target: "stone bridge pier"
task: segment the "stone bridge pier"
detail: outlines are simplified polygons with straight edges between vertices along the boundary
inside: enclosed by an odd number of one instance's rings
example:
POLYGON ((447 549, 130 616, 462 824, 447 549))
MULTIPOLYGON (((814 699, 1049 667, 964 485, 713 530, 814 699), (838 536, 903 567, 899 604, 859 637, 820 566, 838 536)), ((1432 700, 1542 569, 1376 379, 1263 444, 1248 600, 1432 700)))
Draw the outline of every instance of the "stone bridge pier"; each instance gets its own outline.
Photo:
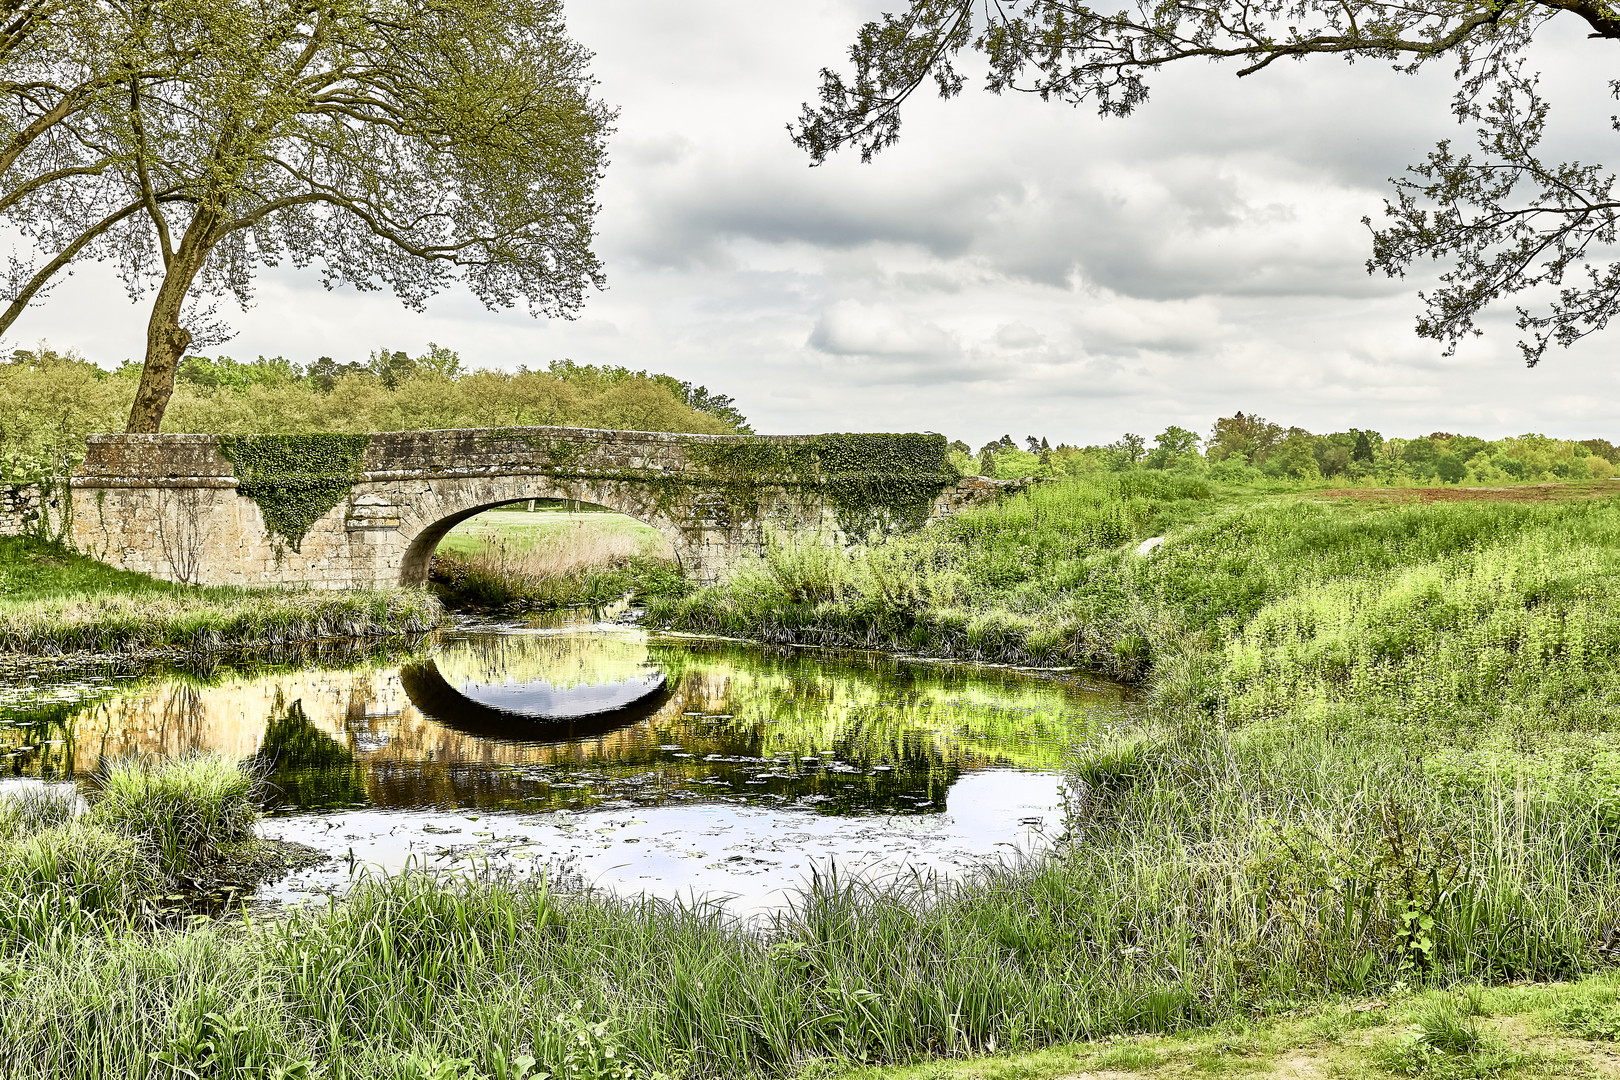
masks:
POLYGON ((995 482, 958 478, 947 462, 945 439, 936 435, 712 436, 531 427, 334 435, 94 435, 72 482, 72 541, 78 549, 115 566, 185 583, 351 588, 417 583, 426 579, 433 551, 454 525, 490 507, 533 498, 569 499, 604 506, 653 526, 668 540, 684 572, 702 583, 718 581, 742 556, 762 550, 768 529, 813 531, 833 542, 857 541, 872 532, 913 528, 994 494, 995 482))

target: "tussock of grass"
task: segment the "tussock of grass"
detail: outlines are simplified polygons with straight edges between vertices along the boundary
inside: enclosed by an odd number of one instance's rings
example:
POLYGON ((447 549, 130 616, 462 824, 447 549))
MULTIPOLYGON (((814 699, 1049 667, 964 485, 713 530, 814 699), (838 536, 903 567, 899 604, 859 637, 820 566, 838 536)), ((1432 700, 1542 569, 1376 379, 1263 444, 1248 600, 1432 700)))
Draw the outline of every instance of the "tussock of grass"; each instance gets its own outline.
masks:
POLYGON ((71 787, 60 785, 27 787, 0 795, 0 841, 18 838, 39 830, 65 824, 78 815, 80 807, 80 797, 71 787))
POLYGON ((219 756, 200 754, 162 761, 124 760, 106 767, 87 810, 72 788, 31 788, 0 795, 0 958, 10 951, 51 946, 97 926, 132 929, 153 917, 151 902, 163 891, 186 887, 194 875, 223 863, 272 869, 280 863, 255 849, 253 827, 257 819, 258 777, 244 766, 219 756))
POLYGON ((136 837, 83 818, 38 829, 0 846, 0 891, 15 898, 30 893, 48 893, 88 910, 121 909, 154 893, 164 881, 153 857, 136 837))
POLYGON ((213 754, 196 754, 155 762, 127 758, 107 765, 97 777, 97 796, 91 816, 97 822, 139 839, 157 860, 164 873, 173 878, 196 871, 213 860, 221 847, 250 838, 258 816, 259 779, 238 763, 213 754))

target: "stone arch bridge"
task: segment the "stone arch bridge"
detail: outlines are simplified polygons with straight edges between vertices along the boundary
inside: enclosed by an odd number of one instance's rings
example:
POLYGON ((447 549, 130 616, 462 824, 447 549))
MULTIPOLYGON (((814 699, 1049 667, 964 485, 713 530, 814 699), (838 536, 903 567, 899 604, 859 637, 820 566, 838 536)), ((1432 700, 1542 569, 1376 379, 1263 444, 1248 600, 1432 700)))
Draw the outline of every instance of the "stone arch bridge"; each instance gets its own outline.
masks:
POLYGON ((761 551, 768 527, 815 530, 833 541, 916 527, 996 494, 998 484, 978 477, 959 478, 949 465, 945 440, 937 435, 709 436, 547 427, 296 436, 92 435, 85 460, 72 479, 71 539, 77 548, 112 565, 170 580, 201 584, 297 584, 336 588, 411 584, 425 580, 434 548, 456 523, 494 506, 534 498, 568 499, 600 505, 648 523, 668 540, 686 574, 702 582, 716 582, 745 553, 761 551))

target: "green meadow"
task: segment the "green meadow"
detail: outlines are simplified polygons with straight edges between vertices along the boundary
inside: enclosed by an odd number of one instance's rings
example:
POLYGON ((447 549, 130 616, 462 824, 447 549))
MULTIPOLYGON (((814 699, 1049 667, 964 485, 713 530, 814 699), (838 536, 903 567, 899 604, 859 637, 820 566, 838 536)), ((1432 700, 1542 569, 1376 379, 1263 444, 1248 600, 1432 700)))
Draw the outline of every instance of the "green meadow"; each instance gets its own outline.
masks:
MULTIPOLYGON (((1304 1055, 1326 1074, 1408 1076, 1578 1075, 1579 1047, 1609 1047, 1619 1030, 1608 975, 1620 943, 1620 754, 1615 753, 1620 503, 1592 484, 1568 499, 1427 501, 1234 486, 1176 472, 1101 474, 1049 483, 921 532, 842 551, 788 536, 724 586, 653 601, 649 618, 666 625, 752 638, 1083 669, 1135 683, 1137 706, 1085 732, 1068 758, 1067 836, 1054 853, 955 882, 816 880, 785 913, 745 923, 718 907, 561 892, 544 885, 407 877, 371 883, 341 903, 235 926, 154 927, 129 896, 80 902, 67 875, 10 913, 0 982, 0 1070, 11 1076, 653 1077, 886 1075, 1055 1076, 1079 1072, 1268 1071, 1304 1055)), ((804 711, 783 686, 782 709, 804 711)))

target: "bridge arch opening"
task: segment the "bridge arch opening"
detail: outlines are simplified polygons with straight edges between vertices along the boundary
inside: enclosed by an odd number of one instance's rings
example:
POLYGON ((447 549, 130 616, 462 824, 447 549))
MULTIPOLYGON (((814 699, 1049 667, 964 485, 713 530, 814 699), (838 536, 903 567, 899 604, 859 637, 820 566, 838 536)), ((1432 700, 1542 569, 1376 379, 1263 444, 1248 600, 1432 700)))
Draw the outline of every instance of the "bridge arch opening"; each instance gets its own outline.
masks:
POLYGON ((436 554, 466 561, 483 560, 543 576, 615 565, 633 557, 660 559, 680 567, 676 531, 670 525, 642 520, 618 508, 571 498, 537 496, 476 505, 451 513, 424 526, 407 547, 400 570, 401 584, 420 584, 429 580, 436 554))

